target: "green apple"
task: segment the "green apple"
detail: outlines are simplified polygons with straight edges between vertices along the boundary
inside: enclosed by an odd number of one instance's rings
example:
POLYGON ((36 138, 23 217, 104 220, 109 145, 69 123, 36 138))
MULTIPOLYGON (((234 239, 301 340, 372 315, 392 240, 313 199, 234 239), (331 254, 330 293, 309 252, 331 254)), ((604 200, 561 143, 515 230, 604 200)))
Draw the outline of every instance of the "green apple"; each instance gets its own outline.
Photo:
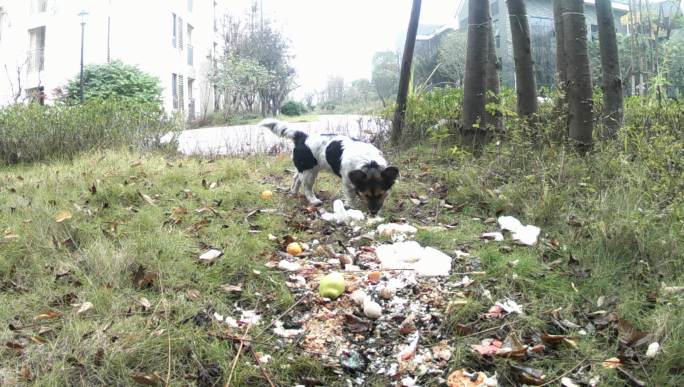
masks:
POLYGON ((319 294, 323 297, 334 299, 338 298, 345 290, 345 282, 344 277, 341 273, 333 272, 321 278, 319 285, 319 294))

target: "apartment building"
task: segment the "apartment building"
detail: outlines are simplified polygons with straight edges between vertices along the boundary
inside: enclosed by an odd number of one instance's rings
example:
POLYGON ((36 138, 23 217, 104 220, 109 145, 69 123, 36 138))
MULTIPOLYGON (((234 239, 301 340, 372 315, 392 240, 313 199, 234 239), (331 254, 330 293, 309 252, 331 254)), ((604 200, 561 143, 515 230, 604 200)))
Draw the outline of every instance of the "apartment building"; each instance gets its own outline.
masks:
MULTIPOLYGON (((555 64, 555 35, 553 17, 553 2, 549 0, 527 0, 526 6, 530 28, 530 36, 537 81, 538 85, 550 87, 554 84, 555 64)), ((505 0, 489 0, 490 4, 490 11, 494 27, 495 40, 497 53, 502 63, 502 83, 510 88, 515 86, 515 77, 512 42, 509 17, 505 0)), ((592 40, 598 40, 598 26, 596 15, 595 0, 584 0, 584 10, 587 26, 588 38, 592 40)), ((618 32, 625 33, 627 28, 618 20, 629 12, 629 6, 623 2, 613 1, 612 6, 618 32)), ((457 14, 460 28, 465 29, 468 24, 468 6, 469 0, 462 0, 459 6, 457 14)))
POLYGON ((114 60, 121 60, 157 77, 162 84, 164 106, 167 111, 181 111, 190 118, 214 109, 218 104, 209 76, 221 46, 220 21, 226 7, 226 0, 0 0, 0 105, 33 98, 43 103, 51 103, 58 95, 64 84, 79 73, 81 54, 81 23, 85 21, 84 64, 105 63, 114 60), (80 16, 81 10, 89 13, 84 17, 80 16))

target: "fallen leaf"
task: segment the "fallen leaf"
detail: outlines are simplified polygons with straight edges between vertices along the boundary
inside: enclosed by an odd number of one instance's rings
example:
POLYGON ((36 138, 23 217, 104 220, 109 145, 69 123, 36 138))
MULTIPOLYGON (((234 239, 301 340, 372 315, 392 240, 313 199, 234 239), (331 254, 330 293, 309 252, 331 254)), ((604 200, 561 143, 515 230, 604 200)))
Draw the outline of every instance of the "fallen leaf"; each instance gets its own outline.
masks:
POLYGON ((34 377, 34 376, 31 370, 28 366, 22 366, 20 370, 20 374, 22 378, 28 381, 32 381, 34 377))
POLYGON ((159 276, 156 272, 148 271, 140 264, 138 268, 132 277, 132 282, 140 289, 144 289, 152 286, 159 276))
POLYGON ((189 289, 186 293, 186 297, 190 300, 196 300, 200 298, 200 294, 199 290, 193 289, 189 289))
POLYGON ((494 355, 498 352, 501 347, 503 343, 501 341, 494 339, 485 339, 479 344, 471 345, 471 349, 483 356, 494 355))
POLYGON ((61 312, 54 310, 47 310, 34 317, 34 320, 37 321, 52 319, 57 318, 61 316, 61 312))
POLYGON ((138 301, 138 303, 142 306, 144 310, 149 310, 147 309, 151 308, 151 303, 147 298, 143 297, 141 297, 138 301))
POLYGON ((84 302, 80 304, 75 305, 80 307, 78 309, 76 312, 76 315, 79 315, 91 309, 94 305, 90 302, 84 302))
POLYGON ((532 385, 543 385, 545 382, 546 376, 543 371, 543 370, 512 364, 511 368, 517 372, 519 381, 525 384, 532 385))
POLYGON ((155 204, 151 197, 139 191, 138 192, 139 196, 141 196, 144 201, 150 205, 152 205, 154 206, 155 204))
POLYGON ((602 365, 604 368, 611 369, 619 367, 621 364, 621 362, 619 358, 613 357, 614 358, 610 358, 603 361, 602 365))
POLYGON ((137 383, 143 385, 157 385, 161 381, 161 377, 156 373, 149 375, 140 374, 136 374, 132 375, 132 379, 137 383))
POLYGON ((61 210, 56 214, 54 218, 55 222, 60 223, 61 223, 72 218, 72 215, 69 210, 61 210))
POLYGON ((9 341, 5 343, 6 347, 7 347, 11 349, 16 349, 20 350, 25 348, 25 344, 15 341, 9 341))
POLYGON ((220 286, 221 290, 222 290, 229 293, 237 293, 242 292, 242 283, 235 285, 225 284, 220 286))

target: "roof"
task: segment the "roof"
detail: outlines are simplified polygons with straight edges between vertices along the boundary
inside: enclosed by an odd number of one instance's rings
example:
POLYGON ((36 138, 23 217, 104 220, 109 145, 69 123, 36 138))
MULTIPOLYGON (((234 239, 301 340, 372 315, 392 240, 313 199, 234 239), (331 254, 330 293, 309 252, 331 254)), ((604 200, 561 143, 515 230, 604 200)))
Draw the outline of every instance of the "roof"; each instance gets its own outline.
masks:
POLYGON ((456 30, 458 26, 457 25, 457 20, 450 21, 451 22, 433 29, 430 33, 420 33, 420 27, 419 32, 416 37, 416 41, 425 41, 430 40, 449 30, 456 30))

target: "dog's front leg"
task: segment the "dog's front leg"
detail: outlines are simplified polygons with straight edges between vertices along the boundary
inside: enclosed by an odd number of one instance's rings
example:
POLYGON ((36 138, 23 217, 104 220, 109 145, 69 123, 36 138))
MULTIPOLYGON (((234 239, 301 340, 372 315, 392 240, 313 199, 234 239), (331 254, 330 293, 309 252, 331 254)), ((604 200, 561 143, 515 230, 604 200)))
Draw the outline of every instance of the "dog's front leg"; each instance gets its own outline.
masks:
POLYGON ((301 184, 301 181, 299 172, 296 172, 293 179, 293 183, 291 187, 291 192, 292 194, 296 194, 299 192, 301 184))
POLYGON ((300 173, 300 181, 304 186, 304 193, 307 199, 311 205, 318 206, 323 203, 316 197, 313 188, 318 172, 316 169, 310 169, 312 170, 307 170, 300 173))
POLYGON ((356 190, 353 185, 344 183, 344 203, 346 208, 354 208, 358 201, 356 200, 357 194, 356 195, 356 190))

